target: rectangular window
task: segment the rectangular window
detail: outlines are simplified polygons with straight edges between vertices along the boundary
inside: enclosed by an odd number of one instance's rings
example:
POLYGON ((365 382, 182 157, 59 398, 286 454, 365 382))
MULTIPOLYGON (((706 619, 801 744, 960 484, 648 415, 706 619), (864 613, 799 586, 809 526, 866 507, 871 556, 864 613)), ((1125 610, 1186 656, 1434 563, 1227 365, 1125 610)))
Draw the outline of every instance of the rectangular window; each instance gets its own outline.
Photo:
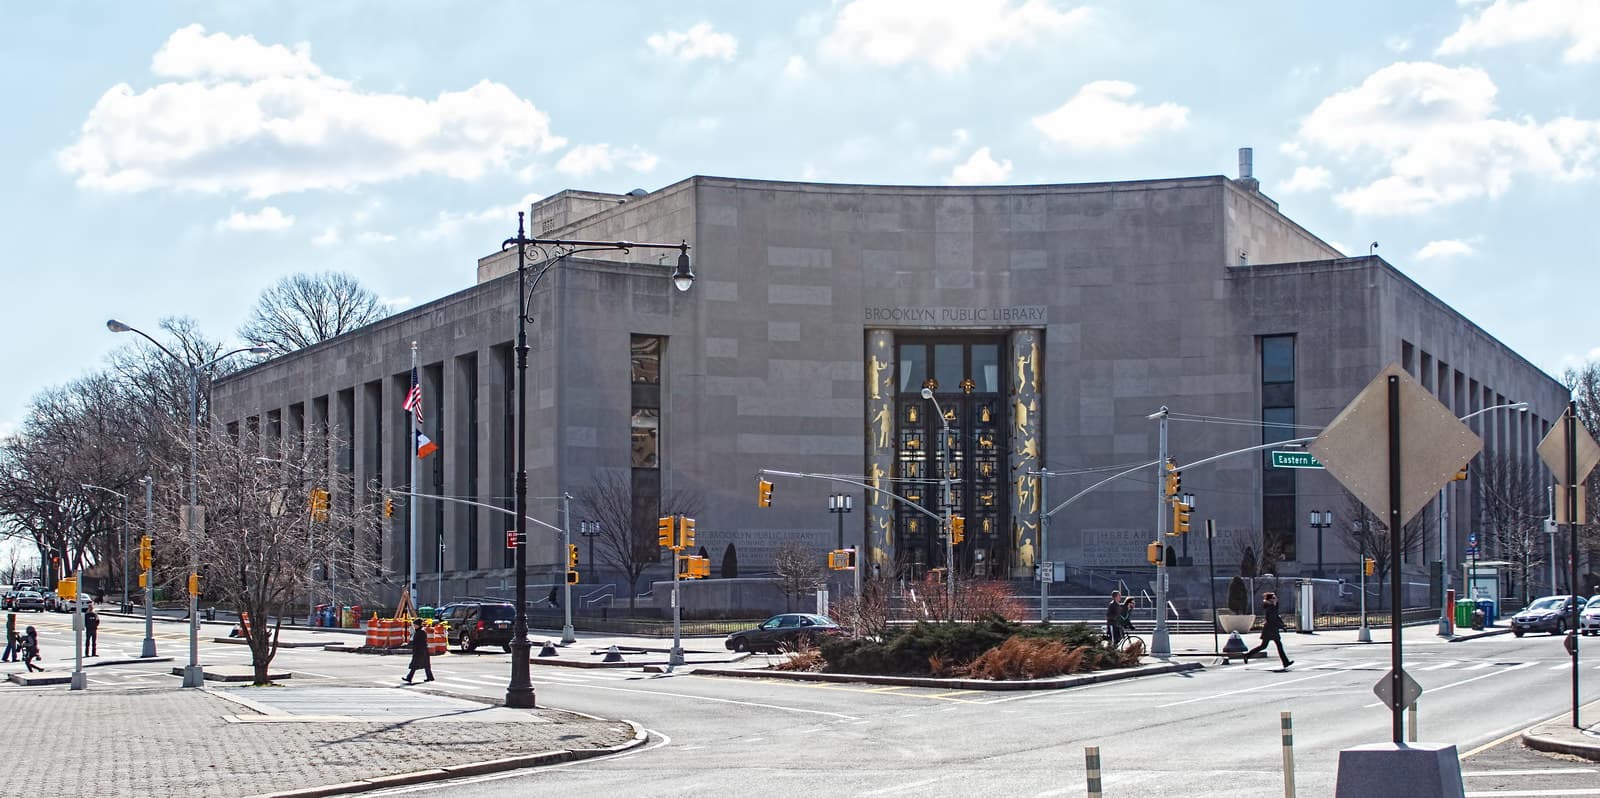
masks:
MULTIPOLYGON (((1271 443, 1300 437, 1296 428, 1295 383, 1295 337, 1291 335, 1261 337, 1261 406, 1262 443, 1271 443)), ((1263 452, 1262 503, 1262 529, 1265 542, 1275 561, 1282 562, 1297 560, 1296 478, 1294 469, 1272 468, 1269 452, 1263 452)))
POLYGON ((631 450, 633 468, 659 469, 658 448, 659 422, 659 411, 654 409, 637 409, 632 413, 631 436, 632 443, 631 450))
POLYGON ((1414 362, 1414 346, 1409 342, 1402 340, 1401 345, 1401 364, 1403 369, 1409 374, 1415 375, 1414 362))
POLYGON ((1000 393, 999 378, 998 345, 972 345, 971 350, 972 367, 970 376, 975 382, 974 390, 978 393, 1000 393))
POLYGON ((1294 336, 1273 336, 1261 338, 1262 354, 1262 380, 1263 384, 1286 383, 1293 383, 1295 378, 1294 347, 1294 336))
POLYGON ((899 373, 899 393, 911 393, 920 390, 927 375, 927 349, 925 345, 901 345, 900 350, 900 358, 898 363, 899 373))
POLYGON ((659 384, 660 376, 661 338, 654 336, 644 336, 636 335, 631 337, 631 378, 634 383, 659 384))
POLYGON ((965 347, 959 344, 939 344, 934 346, 934 378, 938 384, 937 391, 952 392, 957 391, 965 374, 964 353, 965 347))

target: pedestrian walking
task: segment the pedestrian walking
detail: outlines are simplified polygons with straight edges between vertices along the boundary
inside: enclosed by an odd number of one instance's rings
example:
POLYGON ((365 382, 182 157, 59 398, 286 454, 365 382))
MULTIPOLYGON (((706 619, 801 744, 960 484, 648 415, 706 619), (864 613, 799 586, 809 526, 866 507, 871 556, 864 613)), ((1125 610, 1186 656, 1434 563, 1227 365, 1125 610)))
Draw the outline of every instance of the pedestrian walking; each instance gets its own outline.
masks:
POLYGON ((100 618, 93 608, 89 608, 84 616, 85 638, 84 647, 86 657, 97 657, 97 634, 100 623, 100 618))
POLYGON ((1275 644, 1284 670, 1293 665, 1293 660, 1288 658, 1281 640, 1281 632, 1284 626, 1279 610, 1278 600, 1275 593, 1268 592, 1263 595, 1262 604, 1265 616, 1259 645, 1245 654, 1242 660, 1247 663, 1252 656, 1264 653, 1269 643, 1275 644))
POLYGON ((43 671, 42 667, 36 666, 34 662, 42 658, 40 653, 37 632, 34 626, 27 626, 23 638, 22 654, 24 663, 29 671, 43 671))
POLYGON ((1123 611, 1123 603, 1120 590, 1113 590, 1105 612, 1106 633, 1113 647, 1120 643, 1123 633, 1122 615, 1123 611))
POLYGON ((16 627, 17 617, 15 612, 7 613, 5 636, 5 646, 3 656, 0 661, 9 662, 18 660, 20 647, 16 627))
POLYGON ((427 632, 422 619, 418 618, 414 622, 414 629, 410 645, 412 653, 407 676, 402 680, 408 684, 413 683, 413 677, 416 671, 421 670, 425 672, 425 681, 431 682, 435 679, 431 669, 431 657, 427 632))
POLYGON ((546 601, 559 610, 560 607, 559 600, 559 587, 553 586, 552 587, 546 601))

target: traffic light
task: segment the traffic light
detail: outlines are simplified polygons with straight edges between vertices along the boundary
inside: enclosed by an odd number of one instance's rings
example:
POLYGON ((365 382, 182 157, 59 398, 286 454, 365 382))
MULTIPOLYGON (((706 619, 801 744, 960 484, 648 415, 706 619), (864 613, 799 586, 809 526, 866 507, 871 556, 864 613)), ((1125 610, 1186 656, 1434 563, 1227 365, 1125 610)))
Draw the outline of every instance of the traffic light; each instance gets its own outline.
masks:
POLYGON ((386 496, 384 500, 384 506, 383 513, 385 518, 391 518, 394 516, 395 506, 394 500, 392 496, 386 496))
POLYGON ((192 597, 200 597, 200 586, 201 576, 197 573, 190 573, 187 582, 187 592, 192 597))
POLYGON ((1173 526, 1172 533, 1176 535, 1187 534, 1190 530, 1190 515, 1193 507, 1180 500, 1173 500, 1173 526))
POLYGON ((1464 481, 1468 479, 1469 464, 1465 464, 1451 477, 1451 481, 1464 481))
POLYGON ((676 525, 676 516, 663 516, 658 519, 658 542, 659 546, 669 548, 674 548, 676 525))
POLYGON ((695 519, 685 516, 679 521, 679 549, 692 549, 695 545, 695 519))
POLYGON ((961 516, 952 516, 951 521, 951 541, 952 545, 963 543, 965 536, 965 519, 961 516))
POLYGON ((1164 548, 1160 542, 1152 542, 1147 545, 1147 560, 1152 564, 1158 564, 1162 562, 1163 554, 1162 549, 1164 548))
POLYGON ((696 556, 677 557, 678 565, 678 577, 684 579, 693 579, 709 577, 709 559, 696 556))
POLYGON ((1175 462, 1169 459, 1166 465, 1167 471, 1165 481, 1166 494, 1169 498, 1177 496, 1181 493, 1181 472, 1177 467, 1175 462))
POLYGON ((66 577, 58 580, 57 585, 57 595, 60 599, 69 600, 75 600, 77 596, 77 581, 76 577, 66 577))
POLYGON ((578 584, 580 580, 579 572, 576 570, 568 570, 566 573, 566 584, 571 585, 578 584))
POLYGON ((772 504, 773 483, 764 479, 758 479, 758 506, 762 508, 770 508, 772 504))
POLYGON ((568 561, 569 575, 571 570, 578 567, 579 561, 578 546, 575 544, 568 544, 568 561))
POLYGON ((310 491, 309 504, 311 516, 314 521, 323 522, 328 521, 329 507, 329 494, 327 490, 320 488, 315 488, 310 491))
POLYGON ((1364 575, 1371 576, 1375 574, 1375 559, 1370 557, 1364 559, 1364 575))
POLYGON ((518 548, 519 537, 517 532, 514 530, 508 530, 506 533, 506 548, 513 550, 518 548))
POLYGON ((143 589, 148 586, 148 575, 144 573, 140 573, 138 576, 138 588, 143 589))
POLYGON ((832 550, 828 555, 828 568, 831 570, 851 570, 855 568, 855 550, 852 548, 832 550))
POLYGON ((152 566, 152 538, 149 536, 141 536, 138 548, 138 561, 140 569, 144 571, 150 570, 152 566))

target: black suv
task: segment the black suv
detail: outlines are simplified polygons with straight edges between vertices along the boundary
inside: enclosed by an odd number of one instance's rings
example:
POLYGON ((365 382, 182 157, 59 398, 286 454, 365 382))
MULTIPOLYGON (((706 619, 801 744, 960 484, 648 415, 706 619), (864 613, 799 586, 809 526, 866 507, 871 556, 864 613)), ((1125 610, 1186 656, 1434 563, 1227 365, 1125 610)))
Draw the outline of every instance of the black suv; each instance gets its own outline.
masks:
POLYGON ((509 654, 515 609, 512 603, 485 601, 468 601, 449 604, 439 609, 434 617, 447 623, 447 640, 450 645, 456 645, 464 652, 471 652, 480 645, 498 645, 509 654))

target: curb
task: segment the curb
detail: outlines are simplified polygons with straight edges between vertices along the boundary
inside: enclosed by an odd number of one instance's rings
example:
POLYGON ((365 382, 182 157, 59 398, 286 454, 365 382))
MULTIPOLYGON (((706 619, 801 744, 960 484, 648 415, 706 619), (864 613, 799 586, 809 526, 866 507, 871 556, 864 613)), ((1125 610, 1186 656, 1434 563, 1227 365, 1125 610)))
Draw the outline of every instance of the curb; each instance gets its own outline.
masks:
POLYGON ((1464 635, 1454 635, 1447 641, 1452 643, 1478 639, 1493 636, 1503 635, 1512 633, 1510 628, 1495 628, 1464 635))
MULTIPOLYGON (((1522 743, 1529 748, 1545 752, 1565 754, 1600 762, 1600 737, 1594 744, 1578 740, 1565 740, 1550 734, 1543 734, 1538 731, 1549 724, 1543 724, 1522 732, 1522 743)), ((1582 734, 1567 727, 1567 731, 1577 734, 1582 734)))
POLYGON ((170 656, 158 656, 149 658, 101 659, 97 657, 95 662, 92 663, 84 662, 84 668, 120 665, 146 663, 171 662, 175 659, 170 656))
POLYGON ((250 798, 315 798, 325 796, 353 794, 401 786, 543 766, 616 754, 641 746, 647 741, 648 732, 636 722, 624 720, 634 731, 634 737, 627 742, 603 748, 574 750, 557 750, 476 762, 442 768, 428 769, 330 785, 256 795, 250 798))
POLYGON ((999 681, 976 679, 946 679, 942 678, 866 675, 808 672, 706 668, 693 668, 693 674, 753 678, 773 678, 801 681, 874 684, 970 690, 1005 691, 1060 689, 1146 676, 1185 672, 1204 668, 1203 664, 1196 662, 1175 663, 1140 665, 1130 669, 1117 669, 1050 679, 999 681))

